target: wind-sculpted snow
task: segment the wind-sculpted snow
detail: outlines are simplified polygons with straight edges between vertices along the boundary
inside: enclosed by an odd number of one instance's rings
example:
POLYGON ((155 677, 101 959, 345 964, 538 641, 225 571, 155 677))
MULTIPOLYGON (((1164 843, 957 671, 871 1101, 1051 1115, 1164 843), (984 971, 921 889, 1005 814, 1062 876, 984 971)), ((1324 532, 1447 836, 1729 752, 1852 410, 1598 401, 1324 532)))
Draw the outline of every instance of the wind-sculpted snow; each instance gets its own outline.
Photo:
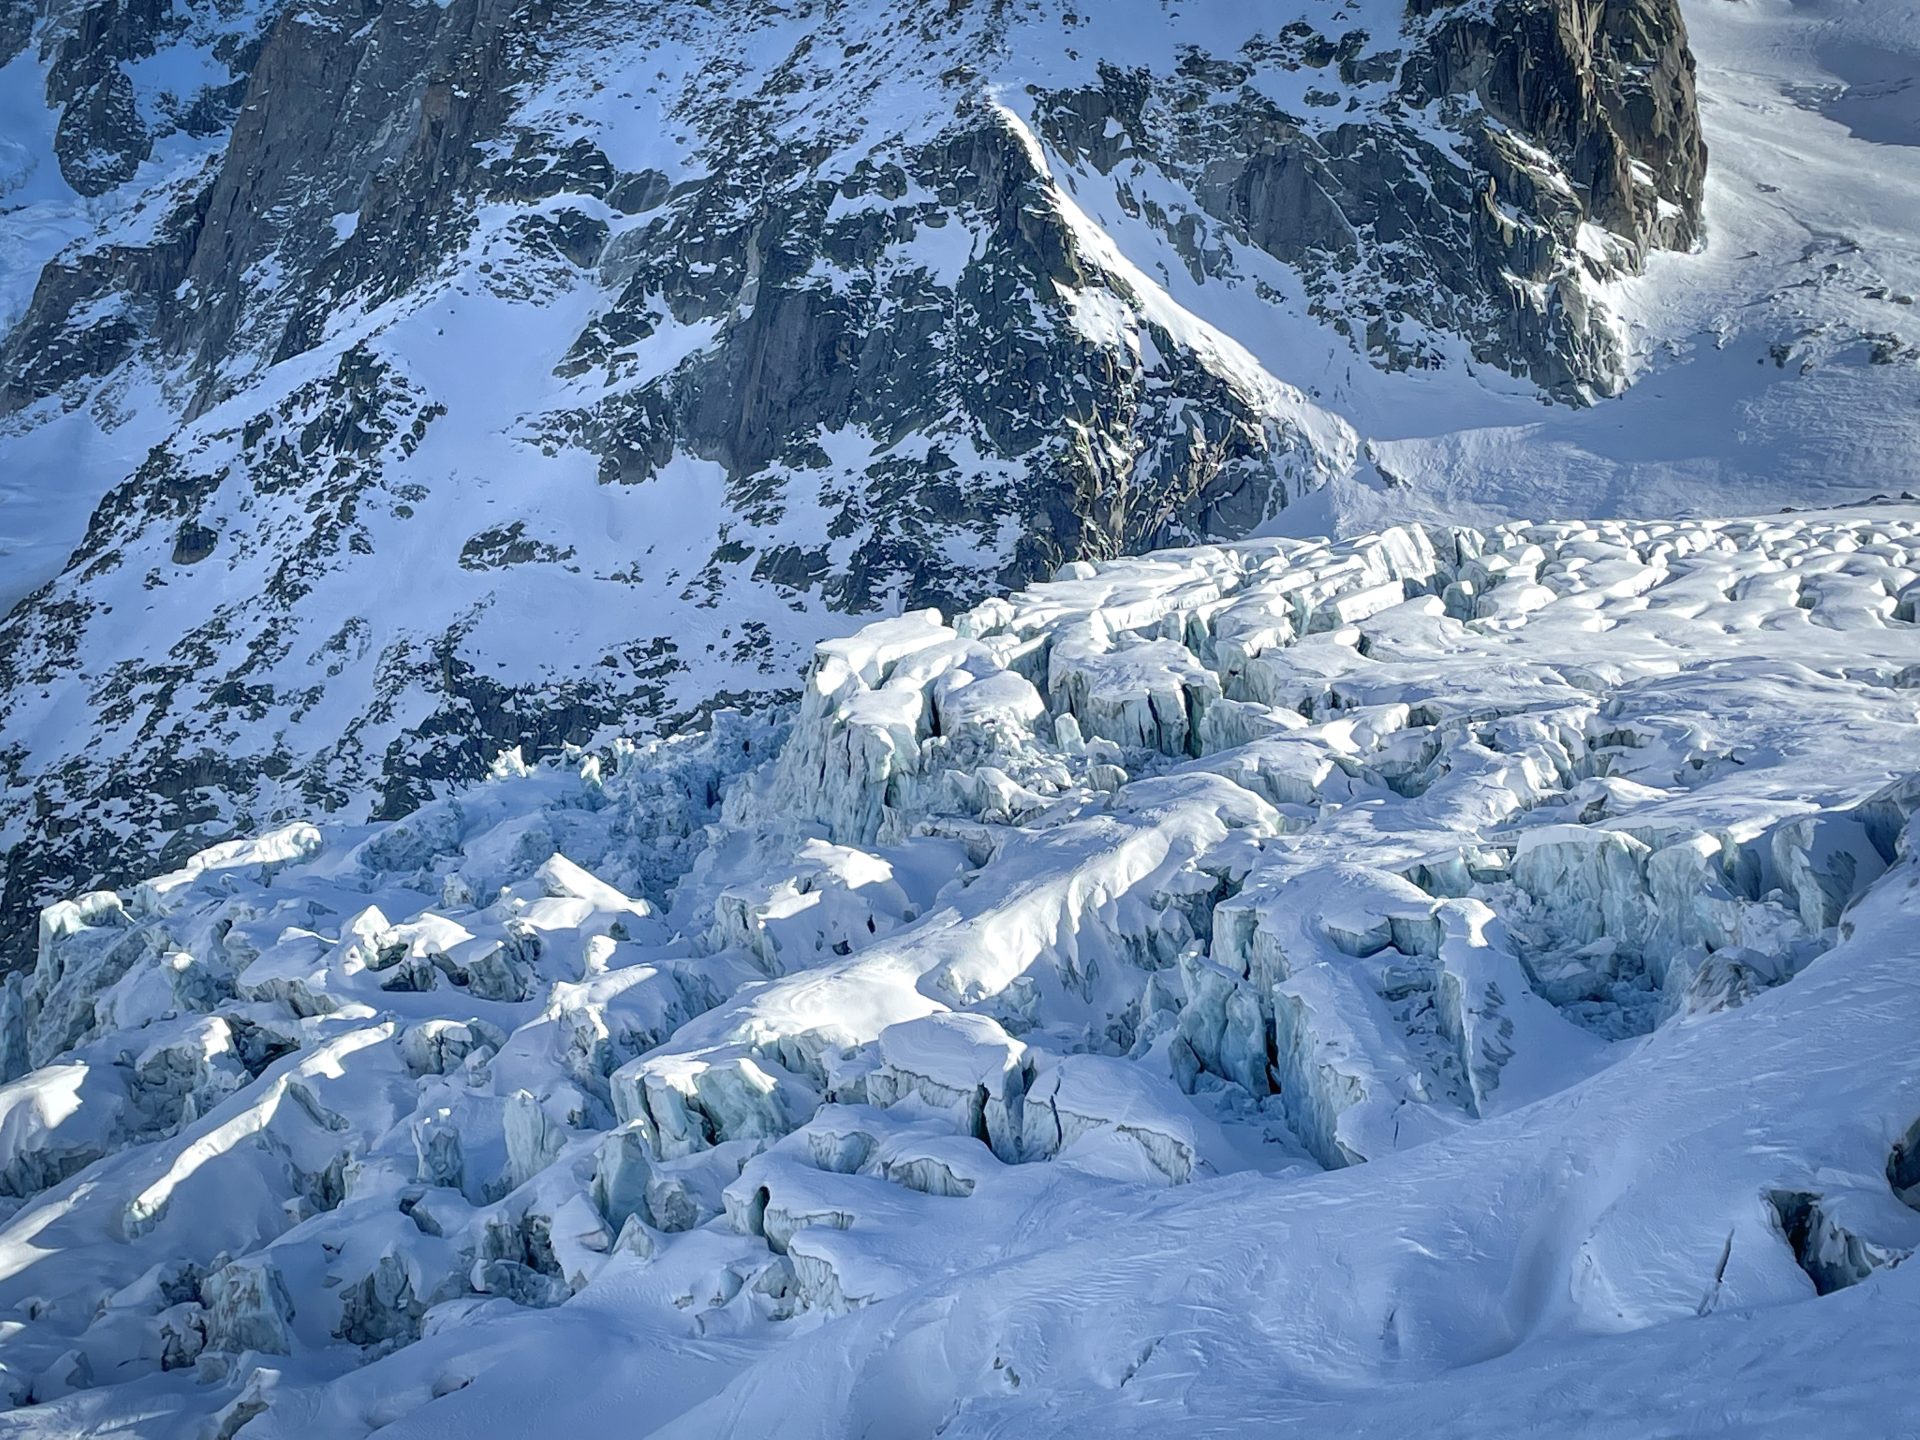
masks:
POLYGON ((1498 1432, 1653 1433, 1679 1402, 1652 1375, 1705 1394, 1738 1432, 1886 1435, 1920 1423, 1908 1374, 1920 1235, 1920 830, 1920 507, 1884 505, 1771 519, 1396 529, 1342 543, 1265 540, 1069 566, 1056 581, 953 617, 912 613, 822 646, 789 731, 721 714, 710 734, 530 769, 509 754, 488 783, 383 827, 292 827, 209 851, 175 874, 48 908, 33 972, 6 984, 0 1098, 0 1372, 19 1434, 105 1429, 200 1436, 1143 1433, 1320 1430, 1332 1402, 1353 1434, 1498 1432), (1606 1421, 1561 1408, 1586 1392, 1607 1396, 1606 1421))

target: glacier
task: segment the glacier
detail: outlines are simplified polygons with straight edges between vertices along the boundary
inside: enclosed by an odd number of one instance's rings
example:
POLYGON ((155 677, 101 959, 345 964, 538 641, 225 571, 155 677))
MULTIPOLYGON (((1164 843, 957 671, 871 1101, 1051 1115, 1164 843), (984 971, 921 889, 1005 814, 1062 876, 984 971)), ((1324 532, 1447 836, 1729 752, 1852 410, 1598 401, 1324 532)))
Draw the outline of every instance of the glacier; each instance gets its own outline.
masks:
POLYGON ((1920 1306, 1920 537, 1918 13, 1912 0, 1362 0, 1341 6, 887 0, 456 0, 428 6, 329 0, 46 1, 0 13, 0 858, 0 1257, 0 1436, 247 1440, 1211 1435, 1872 1437, 1920 1434, 1912 1376, 1920 1306))
POLYGON ((1920 1426, 1911 1374, 1920 1231, 1920 504, 1883 502, 1751 518, 1396 526, 1339 540, 1272 537, 1066 565, 1053 580, 953 615, 915 611, 820 644, 796 704, 680 737, 575 748, 544 764, 503 753, 488 780, 382 824, 296 824, 213 848, 133 887, 69 897, 42 912, 35 963, 0 993, 0 1393, 4 1434, 202 1436, 1165 1434, 1403 1432, 1886 1436, 1920 1426))

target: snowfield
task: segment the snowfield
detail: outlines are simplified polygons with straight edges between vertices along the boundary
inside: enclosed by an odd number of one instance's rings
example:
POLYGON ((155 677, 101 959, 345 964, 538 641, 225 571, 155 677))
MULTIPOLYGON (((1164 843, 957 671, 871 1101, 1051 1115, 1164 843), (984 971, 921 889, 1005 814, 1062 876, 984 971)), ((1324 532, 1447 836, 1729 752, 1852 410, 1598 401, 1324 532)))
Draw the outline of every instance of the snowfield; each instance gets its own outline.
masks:
POLYGON ((1268 539, 1069 567, 1053 582, 951 618, 916 612, 821 645, 796 713, 530 768, 507 754, 490 782, 383 826, 292 827, 206 852, 181 871, 47 909, 35 968, 0 997, 0 1381, 0 1434, 282 1437, 1163 1434, 1891 1436, 1920 1429, 1913 1365, 1920 1287, 1920 1016, 1920 505, 1883 503, 1759 519, 1396 527, 1341 542, 1268 539))

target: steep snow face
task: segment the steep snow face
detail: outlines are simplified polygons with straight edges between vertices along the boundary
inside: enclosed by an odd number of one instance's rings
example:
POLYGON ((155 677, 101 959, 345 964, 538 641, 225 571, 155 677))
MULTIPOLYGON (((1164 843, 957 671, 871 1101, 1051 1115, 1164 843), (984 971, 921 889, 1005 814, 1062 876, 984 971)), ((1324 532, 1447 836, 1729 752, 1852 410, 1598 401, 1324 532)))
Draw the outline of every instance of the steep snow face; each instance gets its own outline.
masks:
POLYGON ((36 968, 0 991, 1 1369, 19 1434, 442 1435, 1165 1433, 1168 1424, 1320 1432, 1332 1404, 1355 1433, 1643 1433, 1708 1406, 1741 1433, 1887 1435, 1920 1423, 1909 1377, 1920 1212, 1920 947, 1920 506, 1876 505, 1771 519, 1395 529, 1342 542, 1255 541, 1072 566, 1056 581, 953 617, 918 611, 821 646, 787 735, 722 715, 710 735, 531 767, 503 756, 492 781, 384 826, 295 826, 221 847, 129 891, 86 894, 44 912, 36 968))
POLYGON ((35 231, 27 266, 57 245, 0 346, 1 467, 25 525, 53 524, 50 496, 113 487, 83 530, 77 508, 0 576, 6 601, 61 570, 0 630, 0 844, 11 848, 4 900, 21 922, 58 891, 318 807, 396 816, 514 742, 539 753, 640 717, 671 723, 723 701, 791 689, 814 642, 874 614, 967 604, 1080 558, 1249 533, 1333 478, 1369 468, 1353 425, 1291 378, 1303 355, 1402 373, 1487 367, 1506 390, 1578 400, 1617 390, 1627 359, 1603 292, 1657 249, 1695 241, 1702 161, 1685 36, 1672 0, 1320 7, 1013 4, 499 3, 394 6, 326 1, 161 17, 49 15, 12 62, 20 102, 39 80, 62 119, 23 128, 45 196, 5 221, 35 231), (166 129, 185 104, 199 130, 166 129))
POLYGON ((9 607, 61 568, 102 494, 136 468, 147 451, 179 423, 144 366, 109 374, 168 300, 167 259, 188 242, 200 218, 193 198, 205 189, 244 94, 248 74, 275 7, 246 0, 111 6, 51 0, 47 4, 11 7, 0 21, 0 356, 0 455, 0 607, 9 607), (58 298, 63 280, 84 290, 72 323, 35 350, 28 375, 19 340, 58 298), (49 396, 84 376, 105 382, 66 392, 64 403, 16 416, 23 393, 49 396))

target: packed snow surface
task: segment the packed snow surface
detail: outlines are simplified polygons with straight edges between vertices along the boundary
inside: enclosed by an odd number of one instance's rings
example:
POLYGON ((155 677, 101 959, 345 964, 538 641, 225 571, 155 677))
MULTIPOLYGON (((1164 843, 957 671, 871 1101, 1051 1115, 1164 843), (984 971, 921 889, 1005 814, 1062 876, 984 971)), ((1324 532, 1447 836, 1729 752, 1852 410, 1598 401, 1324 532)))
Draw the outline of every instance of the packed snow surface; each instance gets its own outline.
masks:
POLYGON ((1129 1434, 1897 1434, 1920 1428, 1912 1370, 1920 1239, 1920 506, 1883 504, 1762 519, 1397 528, 1338 543, 1269 539, 1070 567, 1054 582, 952 618, 917 612, 822 645, 790 726, 721 716, 710 733, 528 767, 504 755, 492 781, 383 827, 292 827, 220 847, 127 892, 83 895, 44 912, 37 969, 8 982, 0 1015, 0 1381, 6 1434, 289 1437, 1129 1434))

